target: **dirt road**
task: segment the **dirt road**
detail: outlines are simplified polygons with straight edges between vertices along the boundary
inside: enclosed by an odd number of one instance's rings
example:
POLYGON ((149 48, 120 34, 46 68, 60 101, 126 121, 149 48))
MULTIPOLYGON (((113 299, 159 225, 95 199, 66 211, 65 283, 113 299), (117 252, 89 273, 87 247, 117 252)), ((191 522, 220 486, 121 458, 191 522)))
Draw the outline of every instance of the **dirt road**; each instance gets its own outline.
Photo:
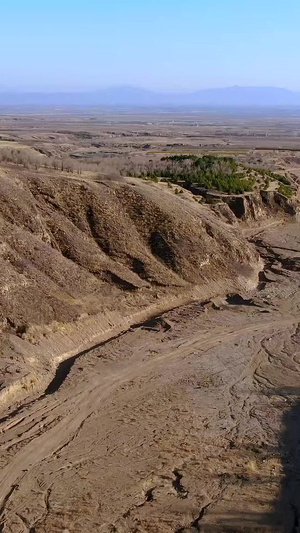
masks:
POLYGON ((268 227, 254 238, 267 264, 257 292, 247 298, 232 294, 226 300, 194 304, 166 313, 163 317, 140 326, 62 366, 55 379, 42 396, 3 419, 0 428, 1 461, 0 484, 1 531, 14 533, 99 532, 105 533, 148 532, 177 533, 203 531, 297 531, 300 524, 300 504, 297 498, 300 487, 300 379, 300 331, 299 322, 300 248, 299 225, 268 227))

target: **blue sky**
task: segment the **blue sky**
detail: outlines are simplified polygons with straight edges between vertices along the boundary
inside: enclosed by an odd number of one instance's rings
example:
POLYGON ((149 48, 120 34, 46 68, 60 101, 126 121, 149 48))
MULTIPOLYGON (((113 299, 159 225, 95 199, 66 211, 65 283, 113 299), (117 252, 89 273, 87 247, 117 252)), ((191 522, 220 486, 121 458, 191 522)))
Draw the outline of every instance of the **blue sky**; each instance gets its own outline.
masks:
POLYGON ((159 90, 192 90, 200 88, 242 85, 276 86, 300 90, 300 0, 91 0, 2 0, 0 8, 1 29, 0 34, 1 57, 0 64, 0 87, 34 90, 66 90, 91 89, 116 85, 130 85, 159 90))

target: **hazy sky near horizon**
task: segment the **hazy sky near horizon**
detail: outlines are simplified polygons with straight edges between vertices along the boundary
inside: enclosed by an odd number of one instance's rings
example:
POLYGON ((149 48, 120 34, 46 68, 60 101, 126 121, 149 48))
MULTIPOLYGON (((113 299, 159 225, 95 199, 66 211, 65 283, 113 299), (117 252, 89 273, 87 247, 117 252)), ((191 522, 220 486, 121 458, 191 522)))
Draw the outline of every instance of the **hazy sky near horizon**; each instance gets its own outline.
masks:
POLYGON ((159 90, 177 91, 236 85, 275 86, 300 90, 300 0, 72 0, 13 0, 9 2, 2 0, 0 10, 1 24, 0 41, 1 49, 0 72, 0 88, 24 90, 87 90, 118 85, 129 85, 159 90))

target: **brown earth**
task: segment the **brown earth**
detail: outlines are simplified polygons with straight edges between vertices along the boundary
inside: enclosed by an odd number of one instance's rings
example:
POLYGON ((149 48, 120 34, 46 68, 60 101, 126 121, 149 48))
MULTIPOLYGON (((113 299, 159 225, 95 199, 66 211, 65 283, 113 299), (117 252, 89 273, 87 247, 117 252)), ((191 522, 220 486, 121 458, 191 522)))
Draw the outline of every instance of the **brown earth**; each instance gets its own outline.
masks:
POLYGON ((14 148, 15 163, 4 163, 0 170, 0 411, 0 531, 14 533, 172 533, 265 531, 296 533, 300 529, 299 476, 300 453, 299 332, 300 245, 297 200, 290 202, 276 191, 254 192, 211 207, 198 203, 187 190, 177 195, 165 184, 119 177, 124 163, 160 157, 154 151, 205 153, 205 149, 235 151, 235 156, 245 163, 287 172, 294 185, 299 184, 300 164, 297 152, 298 123, 294 116, 257 119, 214 116, 214 123, 204 116, 171 117, 94 116, 85 112, 72 115, 2 115, 0 151, 14 148), (44 169, 48 157, 71 157, 81 163, 93 151, 90 171, 44 169))
POLYGON ((198 531, 244 531, 297 532, 300 517, 299 490, 299 354, 299 269, 300 245, 298 224, 272 226, 251 235, 265 259, 265 268, 259 287, 246 298, 235 295, 205 303, 195 303, 167 313, 160 318, 140 325, 117 338, 80 356, 61 368, 46 393, 2 420, 0 492, 2 515, 2 531, 14 533, 32 532, 137 532, 190 533, 198 531))
POLYGON ((179 198, 163 187, 136 179, 95 182, 80 179, 69 179, 35 171, 13 172, 7 169, 1 177, 0 221, 1 256, 0 283, 1 343, 2 405, 46 386, 56 365, 62 360, 127 329, 130 325, 160 311, 194 299, 206 299, 220 293, 243 290, 255 285, 262 263, 256 250, 207 207, 199 205, 189 193, 179 198))

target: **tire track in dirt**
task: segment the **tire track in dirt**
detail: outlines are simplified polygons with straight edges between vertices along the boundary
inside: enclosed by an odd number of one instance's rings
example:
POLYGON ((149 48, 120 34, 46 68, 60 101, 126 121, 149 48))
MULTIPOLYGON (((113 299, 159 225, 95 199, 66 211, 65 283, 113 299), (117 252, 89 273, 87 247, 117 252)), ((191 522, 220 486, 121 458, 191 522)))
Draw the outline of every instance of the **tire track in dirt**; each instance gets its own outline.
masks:
MULTIPOLYGON (((4 508, 11 494, 12 487, 16 486, 24 476, 24 470, 28 471, 34 466, 57 453, 62 449, 69 445, 72 440, 77 437, 88 417, 95 413, 103 400, 124 383, 152 371, 161 365, 165 365, 170 359, 188 357, 194 349, 204 351, 239 337, 281 328, 295 324, 294 317, 283 319, 261 321, 261 316, 260 320, 252 324, 238 328, 234 331, 228 332, 228 326, 219 328, 219 332, 214 330, 213 339, 210 331, 198 334, 188 341, 179 343, 166 353, 158 356, 148 362, 143 362, 134 368, 130 365, 120 370, 118 366, 112 373, 104 377, 95 376, 92 385, 84 390, 79 390, 76 399, 70 398, 66 405, 58 405, 51 410, 53 419, 61 414, 63 418, 40 436, 30 435, 30 442, 23 447, 0 473, 0 503, 4 508)), ((18 422, 20 426, 18 431, 22 432, 22 425, 28 423, 24 414, 22 420, 18 422)), ((37 414, 35 405, 31 417, 37 414)))

